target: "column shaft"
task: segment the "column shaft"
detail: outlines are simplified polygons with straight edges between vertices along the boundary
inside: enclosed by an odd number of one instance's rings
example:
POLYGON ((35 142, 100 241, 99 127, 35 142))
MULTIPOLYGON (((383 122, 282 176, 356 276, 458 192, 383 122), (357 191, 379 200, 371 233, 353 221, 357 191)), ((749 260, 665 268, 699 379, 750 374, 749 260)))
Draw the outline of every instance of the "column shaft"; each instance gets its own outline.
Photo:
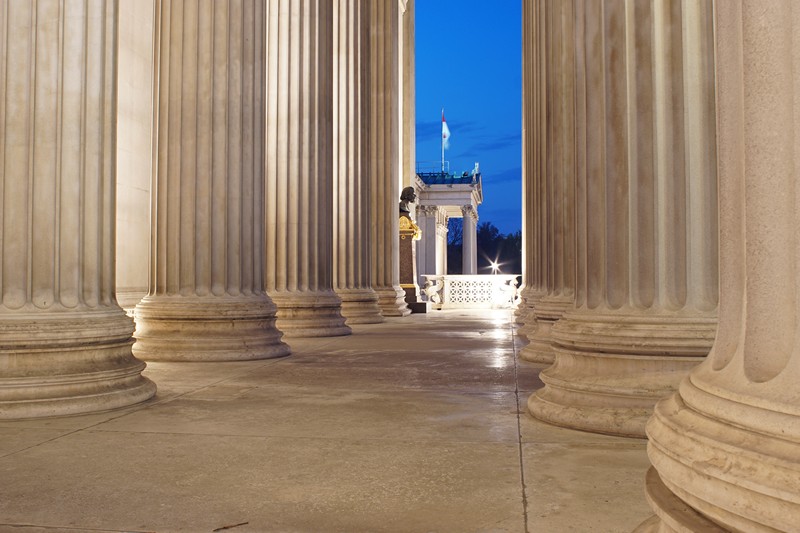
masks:
MULTIPOLYGON (((707 360, 692 371, 672 397, 659 403, 647 427, 648 453, 653 466, 647 478, 647 496, 658 517, 642 525, 638 531, 738 531, 757 532, 796 531, 800 520, 800 385, 800 321, 800 237, 796 231, 800 220, 800 176, 797 163, 800 153, 800 116, 796 102, 800 91, 798 75, 800 12, 792 0, 768 2, 745 0, 741 2, 717 2, 714 7, 715 31, 720 221, 720 284, 719 331, 707 360)), ((687 16, 698 17, 698 6, 688 1, 682 4, 687 16)), ((692 69, 705 69, 708 65, 694 63, 692 69)), ((695 18, 694 36, 702 31, 695 18)))
POLYGON ((131 355, 133 324, 116 302, 114 291, 115 199, 117 6, 116 2, 61 2, 54 0, 20 0, 0 3, 0 258, 0 419, 64 415, 118 408, 146 400, 155 394, 155 385, 140 375, 145 366, 131 355))
POLYGON ((710 2, 689 2, 696 7, 689 11, 676 2, 633 2, 581 0, 575 3, 574 27, 578 29, 574 42, 584 49, 576 55, 576 116, 583 120, 576 131, 577 149, 577 309, 567 312, 551 329, 556 364, 540 374, 546 386, 530 398, 528 405, 535 417, 560 425, 597 432, 643 437, 645 423, 655 403, 675 390, 681 378, 707 354, 716 329, 716 219, 713 83, 710 2))
POLYGON ((119 0, 119 27, 117 132, 116 259, 116 293, 118 302, 132 316, 136 305, 148 292, 150 232, 150 193, 153 156, 153 57, 155 0, 119 0))
POLYGON ((410 312, 405 301, 405 293, 399 283, 399 217, 398 204, 400 197, 399 156, 399 103, 400 85, 398 79, 399 8, 397 0, 377 0, 371 3, 370 46, 370 75, 371 83, 370 130, 371 190, 373 222, 371 226, 373 286, 379 298, 379 305, 384 316, 407 316, 410 312))
POLYGON ((334 259, 333 269, 335 290, 342 302, 342 313, 348 324, 383 322, 376 294, 372 288, 370 261, 370 225, 369 138, 368 134, 369 100, 369 3, 365 0, 336 0, 334 5, 333 134, 333 167, 334 177, 333 190, 334 259))
POLYGON ((263 75, 263 1, 249 0, 204 3, 197 0, 158 0, 156 4, 156 115, 155 154, 151 212, 151 252, 149 294, 136 306, 137 342, 133 352, 145 360, 198 360, 205 361, 258 359, 283 355, 289 352, 275 327, 275 307, 263 290, 263 178, 264 168, 263 75))
POLYGON ((462 206, 463 223, 462 242, 462 274, 467 275, 477 275, 477 214, 474 208, 471 206, 462 206))
POLYGON ((333 156, 334 139, 333 122, 333 3, 310 0, 267 0, 267 98, 266 243, 267 249, 266 290, 278 307, 278 327, 289 337, 350 335, 341 313, 341 301, 333 289, 333 195, 334 179, 333 156))
POLYGON ((415 88, 416 84, 415 71, 415 0, 399 0, 401 4, 401 33, 402 51, 400 64, 402 109, 400 122, 402 146, 401 155, 401 187, 414 186, 414 179, 416 175, 416 157, 415 88))
POLYGON ((546 23, 543 39, 545 57, 538 72, 544 83, 542 98, 546 107, 540 124, 541 174, 532 178, 538 181, 539 191, 531 208, 541 214, 541 224, 537 227, 543 250, 537 256, 542 279, 530 326, 525 330, 529 343, 520 353, 521 358, 533 362, 552 363, 554 359, 551 335, 551 328, 575 302, 575 225, 574 221, 576 160, 575 74, 576 62, 574 5, 572 1, 549 0, 541 3, 541 15, 546 23))
POLYGON ((545 284, 542 267, 546 257, 541 247, 544 240, 542 220, 543 211, 539 208, 540 184, 544 175, 541 168, 542 156, 543 95, 542 86, 544 78, 542 57, 544 48, 543 2, 523 2, 522 56, 523 96, 522 108, 523 116, 522 162, 523 176, 522 184, 523 286, 521 290, 521 301, 517 313, 517 320, 521 325, 517 332, 523 337, 529 337, 536 329, 535 305, 545 292, 545 284))
POLYGON ((428 205, 422 205, 416 207, 417 223, 421 231, 422 235, 417 247, 417 260, 418 286, 425 287, 426 283, 426 279, 421 276, 425 275, 437 275, 437 255, 436 250, 438 237, 437 236, 437 217, 439 210, 438 206, 428 205))

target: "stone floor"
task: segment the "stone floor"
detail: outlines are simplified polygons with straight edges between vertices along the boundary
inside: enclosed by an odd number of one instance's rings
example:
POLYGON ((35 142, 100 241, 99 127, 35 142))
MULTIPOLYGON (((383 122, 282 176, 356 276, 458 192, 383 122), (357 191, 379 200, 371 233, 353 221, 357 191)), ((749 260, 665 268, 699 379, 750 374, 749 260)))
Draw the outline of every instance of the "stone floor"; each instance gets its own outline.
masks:
POLYGON ((537 378, 540 368, 517 360, 514 352, 523 344, 515 336, 509 311, 449 311, 389 320, 386 324, 354 327, 354 336, 293 341, 294 355, 278 360, 236 363, 152 363, 146 373, 160 387, 156 399, 135 407, 96 415, 0 423, 0 531, 45 532, 61 531, 252 532, 286 531, 399 532, 629 532, 650 514, 642 493, 647 461, 644 442, 571 431, 538 423, 525 412, 526 397, 542 383, 537 378))

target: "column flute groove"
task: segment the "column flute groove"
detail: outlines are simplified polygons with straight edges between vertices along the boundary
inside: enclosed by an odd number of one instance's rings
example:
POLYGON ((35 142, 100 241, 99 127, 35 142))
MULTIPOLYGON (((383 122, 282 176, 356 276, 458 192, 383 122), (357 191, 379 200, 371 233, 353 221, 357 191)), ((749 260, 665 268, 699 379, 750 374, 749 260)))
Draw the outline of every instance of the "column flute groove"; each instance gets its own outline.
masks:
POLYGON ((117 304, 114 292, 114 234, 115 200, 117 4, 104 2, 63 4, 57 1, 35 0, 3 3, 0 9, 0 115, 0 334, 0 419, 69 415, 118 408, 146 400, 155 394, 155 385, 140 374, 146 366, 131 355, 133 322, 117 304))
POLYGON ((145 360, 210 361, 260 359, 286 355, 289 351, 275 325, 276 307, 264 291, 263 268, 264 81, 263 58, 264 36, 263 2, 256 0, 233 0, 226 2, 202 3, 197 0, 156 0, 156 88, 154 152, 154 179, 152 187, 151 272, 148 293, 135 308, 137 324, 135 354, 145 360))

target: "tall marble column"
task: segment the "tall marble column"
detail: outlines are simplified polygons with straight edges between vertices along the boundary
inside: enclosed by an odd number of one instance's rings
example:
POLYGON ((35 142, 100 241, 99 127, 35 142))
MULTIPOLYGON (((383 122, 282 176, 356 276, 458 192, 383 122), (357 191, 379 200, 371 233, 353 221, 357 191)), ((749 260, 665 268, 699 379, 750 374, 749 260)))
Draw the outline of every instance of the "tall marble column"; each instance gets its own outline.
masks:
MULTIPOLYGON (((647 477, 647 496, 658 516, 638 529, 643 532, 734 531, 758 532, 797 531, 800 518, 800 339, 798 332, 800 309, 800 176, 800 130, 798 60, 800 56, 800 13, 794 0, 718 2, 714 5, 716 52, 717 107, 720 220, 720 284, 719 329, 709 357, 683 380, 677 393, 659 403, 647 427, 649 456, 653 466, 647 477)), ((695 33, 704 31, 699 22, 709 16, 706 4, 693 24, 695 33)), ((683 9, 694 18, 701 9, 686 0, 683 9)), ((693 61, 692 70, 705 70, 706 64, 693 61)))
POLYGON ((426 282, 424 275, 437 275, 437 220, 439 212, 439 208, 434 205, 421 205, 416 207, 416 222, 420 229, 422 234, 422 238, 417 247, 417 270, 418 278, 417 282, 420 287, 424 287, 426 282))
POLYGON ((477 226, 478 216, 474 207, 470 205, 466 205, 461 207, 463 219, 462 246, 462 274, 467 275, 472 275, 477 274, 477 226))
POLYGON ((263 103, 263 2, 258 0, 236 0, 209 3, 196 0, 158 0, 156 4, 156 97, 154 173, 151 210, 151 251, 149 293, 136 307, 137 337, 134 353, 144 360, 207 361, 258 359, 285 355, 288 350, 275 326, 275 306, 263 291, 263 144, 264 140, 263 103))
POLYGON ((116 203, 116 295, 119 303, 132 317, 136 304, 148 293, 150 230, 150 192, 152 170, 153 94, 153 57, 155 0, 119 0, 118 30, 119 34, 118 70, 117 142, 116 203))
POLYGON ((415 88, 416 84, 415 69, 415 0, 400 0, 400 24, 401 56, 399 62, 400 68, 401 90, 400 132, 401 140, 400 161, 401 175, 401 187, 413 186, 416 173, 416 151, 415 88))
POLYGON ((334 7, 333 47, 334 51, 333 90, 333 170, 334 174, 333 193, 333 242, 334 256, 333 273, 335 290, 342 302, 342 314, 346 319, 347 324, 378 323, 384 320, 379 308, 377 295, 371 287, 370 238, 369 148, 368 124, 369 110, 369 2, 365 0, 336 0, 334 7))
POLYGON ((146 365, 131 356, 133 322, 118 305, 114 295, 117 6, 115 2, 74 2, 65 4, 56 0, 17 0, 0 4, 0 200, 0 419, 66 415, 118 408, 143 401, 155 395, 155 385, 140 374, 146 365))
POLYGON ((370 92, 371 96, 370 117, 370 157, 372 220, 371 228, 373 288, 378 295, 380 308, 384 316, 407 316, 411 312, 405 301, 405 292, 399 285, 399 204, 400 190, 399 163, 399 103, 398 58, 399 12, 397 0, 377 0, 371 3, 370 18, 370 92))
POLYGON ((544 31, 542 2, 523 2, 522 47, 523 64, 522 69, 523 98, 522 103, 522 167, 523 171, 522 190, 523 283, 520 294, 521 302, 517 309, 518 334, 526 338, 536 330, 535 305, 544 293, 543 263, 546 258, 541 247, 543 242, 541 217, 543 213, 539 206, 539 187, 544 174, 541 169, 542 153, 541 147, 542 137, 541 133, 544 122, 542 111, 544 101, 542 87, 544 78, 541 74, 542 66, 544 31))
POLYGON ((278 327, 289 337, 318 337, 346 335, 352 333, 341 313, 341 301, 333 289, 333 193, 334 183, 333 150, 335 137, 333 127, 333 3, 310 0, 266 0, 267 18, 267 51, 266 222, 266 286, 268 294, 278 306, 278 327))
POLYGON ((576 146, 575 85, 575 28, 574 5, 572 0, 547 0, 540 3, 540 13, 546 24, 543 37, 544 57, 539 74, 543 82, 544 119, 540 125, 541 163, 542 170, 535 179, 539 188, 535 197, 536 204, 532 207, 540 216, 539 232, 543 250, 537 257, 542 274, 542 280, 531 323, 525 334, 530 343, 520 351, 520 358, 533 362, 550 363, 554 361, 551 333, 552 327, 574 303, 576 278, 575 259, 576 252, 575 203, 576 146))
POLYGON ((575 3, 576 45, 584 51, 577 55, 577 179, 577 310, 566 312, 551 330, 556 363, 540 375, 546 386, 528 399, 532 415, 554 424, 595 432, 643 437, 645 423, 657 401, 673 392, 682 378, 708 353, 716 328, 717 282, 716 169, 715 165, 712 36, 709 2, 630 2, 582 0, 575 3))

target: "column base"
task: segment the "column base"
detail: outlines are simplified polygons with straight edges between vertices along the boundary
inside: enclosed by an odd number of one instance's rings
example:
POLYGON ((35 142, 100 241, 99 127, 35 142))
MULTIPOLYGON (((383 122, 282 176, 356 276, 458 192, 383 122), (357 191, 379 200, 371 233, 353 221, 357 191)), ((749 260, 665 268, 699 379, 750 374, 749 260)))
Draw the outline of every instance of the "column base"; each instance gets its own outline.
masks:
POLYGON ((134 317, 136 305, 149 293, 147 287, 125 288, 116 287, 116 298, 118 303, 129 317, 134 317))
POLYGON ((654 468, 648 476, 647 495, 651 506, 662 522, 676 531, 738 531, 757 532, 796 531, 800 520, 800 416, 796 401, 780 399, 796 387, 796 380, 779 378, 757 384, 744 377, 746 371, 735 360, 723 369, 716 372, 709 362, 696 369, 681 384, 678 393, 659 403, 647 427, 648 455, 654 468))
POLYGON ((378 297, 378 304, 384 317, 405 317, 412 313, 405 300, 405 291, 398 285, 393 287, 377 287, 374 289, 378 297))
POLYGON ((277 318, 277 326, 287 338, 326 337, 350 335, 352 331, 345 323, 345 319, 342 315, 342 301, 332 290, 315 292, 307 291, 276 291, 269 295, 278 307, 277 318))
POLYGON ((680 382, 706 355, 713 341, 716 323, 714 319, 694 317, 652 317, 600 315, 568 312, 551 330, 555 360, 554 364, 539 375, 546 386, 529 398, 528 407, 533 416, 551 424, 592 432, 638 438, 645 438, 645 425, 657 401, 674 392, 680 382))
POLYGON ((276 329, 275 313, 277 308, 264 294, 246 296, 146 296, 135 308, 136 327, 136 343, 133 348, 134 356, 147 361, 184 361, 207 362, 255 360, 284 356, 290 353, 290 347, 281 341, 281 332, 276 329))
POLYGON ((146 365, 131 355, 133 321, 117 306, 100 310, 22 313, 0 317, 0 366, 3 370, 0 379, 0 419, 20 419, 84 414, 120 408, 143 402, 155 395, 156 385, 140 374, 146 365))
POLYGON ((370 288, 364 289, 338 289, 335 291, 341 300, 341 313, 345 318, 346 325, 357 324, 371 324, 384 322, 384 318, 378 305, 378 295, 370 288))
POLYGON ((515 312, 515 322, 519 325, 515 334, 527 340, 532 335, 536 328, 535 307, 536 303, 543 297, 545 293, 541 291, 526 287, 521 293, 521 301, 515 312))
POLYGON ((554 325, 574 303, 574 296, 550 295, 538 298, 534 308, 533 326, 529 331, 527 337, 530 343, 521 350, 520 357, 524 360, 531 362, 550 364, 556 359, 552 344, 551 330, 554 325))
POLYGON ((555 322, 550 320, 537 319, 532 326, 527 329, 526 337, 529 342, 520 352, 520 358, 529 362, 551 364, 555 361, 555 355, 552 346, 550 333, 551 329, 555 322))
POLYGON ((655 469, 650 468, 646 475, 646 497, 651 506, 660 510, 659 514, 653 516, 638 526, 633 533, 727 533, 729 530, 723 528, 716 524, 697 512, 669 491, 659 477, 655 469))

